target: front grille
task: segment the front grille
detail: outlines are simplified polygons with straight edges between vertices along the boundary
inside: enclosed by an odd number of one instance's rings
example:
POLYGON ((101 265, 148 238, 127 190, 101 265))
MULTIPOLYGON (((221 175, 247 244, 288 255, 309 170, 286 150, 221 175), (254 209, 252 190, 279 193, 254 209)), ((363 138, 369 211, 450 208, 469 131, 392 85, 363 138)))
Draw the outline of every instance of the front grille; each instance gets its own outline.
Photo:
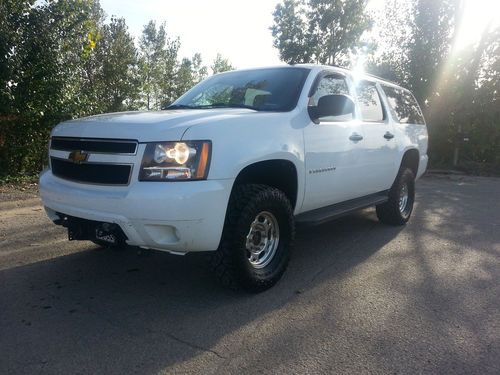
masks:
POLYGON ((76 151, 74 150, 98 153, 127 154, 135 154, 137 149, 138 142, 133 140, 112 140, 102 139, 80 138, 58 137, 53 137, 51 140, 51 149, 65 151, 76 151))
POLYGON ((52 157, 51 160, 51 168, 54 175, 61 178, 78 182, 95 184, 118 185, 127 185, 129 182, 132 166, 125 164, 88 163, 77 164, 70 161, 52 157))

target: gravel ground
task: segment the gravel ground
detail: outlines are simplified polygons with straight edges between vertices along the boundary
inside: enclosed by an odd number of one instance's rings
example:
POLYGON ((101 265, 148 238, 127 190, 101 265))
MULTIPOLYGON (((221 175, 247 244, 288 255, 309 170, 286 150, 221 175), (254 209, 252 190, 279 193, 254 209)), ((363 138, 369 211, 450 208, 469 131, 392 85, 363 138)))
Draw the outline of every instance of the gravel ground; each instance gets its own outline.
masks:
POLYGON ((378 222, 372 208, 324 225, 299 231, 293 258, 283 280, 268 292, 257 295, 230 292, 219 287, 205 266, 204 257, 199 255, 179 257, 157 252, 138 252, 134 250, 103 250, 88 242, 67 242, 65 230, 52 224, 45 216, 33 185, 22 191, 3 186, 0 190, 0 374, 125 374, 198 373, 202 374, 263 373, 296 374, 386 374, 390 373, 425 374, 500 374, 500 179, 453 176, 428 176, 418 183, 417 206, 410 224, 403 228, 388 227, 378 222))

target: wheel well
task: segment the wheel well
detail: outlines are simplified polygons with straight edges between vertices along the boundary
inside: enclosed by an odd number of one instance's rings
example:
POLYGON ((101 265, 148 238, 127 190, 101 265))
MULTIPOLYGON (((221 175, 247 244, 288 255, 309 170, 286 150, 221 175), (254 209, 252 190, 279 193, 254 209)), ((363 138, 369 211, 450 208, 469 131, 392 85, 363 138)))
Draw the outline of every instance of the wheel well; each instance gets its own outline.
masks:
POLYGON ((285 193, 294 209, 297 199, 297 195, 298 183, 296 167, 293 163, 287 160, 268 160, 266 161, 258 162, 245 167, 238 175, 234 184, 234 186, 251 183, 259 184, 263 184, 274 187, 285 193))
POLYGON ((419 163, 419 151, 415 149, 411 149, 406 151, 404 155, 401 163, 401 167, 406 167, 410 168, 413 172, 415 176, 417 175, 419 163))

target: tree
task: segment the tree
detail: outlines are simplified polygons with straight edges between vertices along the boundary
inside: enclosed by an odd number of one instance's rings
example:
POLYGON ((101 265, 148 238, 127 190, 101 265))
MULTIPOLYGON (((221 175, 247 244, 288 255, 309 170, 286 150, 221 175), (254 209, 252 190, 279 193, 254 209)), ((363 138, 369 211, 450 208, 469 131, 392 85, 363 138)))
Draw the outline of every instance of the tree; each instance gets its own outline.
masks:
POLYGON ((175 96, 179 97, 182 95, 193 86, 194 82, 192 70, 192 65, 193 65, 191 60, 187 58, 183 58, 177 71, 176 77, 176 81, 175 96))
POLYGON ((500 26, 497 27, 486 35, 488 39, 483 45, 485 47, 482 53, 482 66, 478 80, 478 89, 476 93, 475 100, 477 104, 476 111, 480 113, 476 122, 470 132, 470 138, 475 141, 469 144, 474 148, 471 151, 469 146, 465 151, 473 154, 468 156, 474 161, 485 162, 489 163, 492 168, 500 169, 500 64, 500 26))
POLYGON ((378 49, 368 57, 365 70, 371 73, 399 83, 404 86, 407 86, 409 65, 409 44, 413 37, 412 33, 411 22, 413 18, 413 1, 386 0, 384 7, 375 14, 376 32, 371 37, 376 40, 378 49))
POLYGON ((437 78, 441 73, 451 48, 452 43, 454 26, 457 22, 459 0, 414 0, 406 2, 395 0, 387 0, 383 12, 377 18, 379 44, 383 49, 378 56, 370 61, 369 68, 372 73, 379 74, 389 79, 395 80, 401 84, 411 89, 420 103, 426 103, 431 99, 437 78))
POLYGON ((23 73, 20 69, 20 63, 19 48, 22 40, 21 35, 31 9, 35 1, 4 0, 0 2, 0 177, 18 168, 22 171, 22 162, 15 158, 13 154, 15 150, 19 150, 15 145, 17 138, 27 135, 20 126, 19 112, 16 109, 14 104, 18 79, 18 76, 23 73))
POLYGON ((164 23, 157 28, 154 21, 150 21, 144 28, 140 43, 139 74, 142 82, 141 89, 144 99, 144 107, 147 109, 158 109, 174 100, 176 96, 176 71, 178 67, 177 57, 180 46, 180 42, 178 38, 174 39, 168 37, 164 23))
POLYGON ((145 103, 146 109, 158 108, 159 84, 162 74, 162 63, 164 58, 166 39, 165 23, 161 24, 157 30, 155 21, 150 21, 144 28, 139 44, 140 51, 139 68, 139 72, 141 80, 141 90, 145 99, 145 103))
POLYGON ((192 87, 198 83, 206 77, 208 73, 207 67, 203 65, 201 54, 196 53, 192 59, 184 58, 181 63, 177 71, 176 78, 176 97, 180 97, 182 95, 192 87))
POLYGON ((139 71, 142 85, 141 90, 145 99, 145 105, 147 110, 157 107, 157 99, 159 95, 158 83, 161 78, 162 66, 162 62, 164 55, 164 49, 166 41, 166 37, 165 24, 161 24, 158 30, 154 21, 150 21, 144 28, 139 44, 140 50, 139 71))
POLYGON ((18 56, 16 49, 20 41, 20 31, 25 23, 30 10, 36 0, 25 1, 11 0, 2 0, 0 3, 0 114, 5 114, 11 111, 13 83, 16 82, 15 76, 18 71, 18 56))
POLYGON ((103 27, 101 31, 102 35, 96 46, 96 57, 101 62, 102 66, 97 77, 99 84, 98 102, 100 112, 113 112, 122 111, 133 105, 139 94, 139 84, 137 74, 137 51, 132 37, 128 32, 124 19, 112 17, 111 22, 103 27))
POLYGON ((314 54, 318 62, 332 65, 337 64, 342 64, 347 65, 349 61, 349 54, 358 44, 363 33, 370 28, 371 21, 365 10, 368 0, 310 0, 309 23, 310 42, 315 47, 314 54))
POLYGON ((202 57, 200 53, 195 53, 191 61, 192 61, 192 67, 193 85, 198 83, 207 77, 208 73, 208 69, 204 64, 203 66, 203 61, 202 57))
POLYGON ((500 166, 499 154, 500 144, 499 82, 500 28, 487 27, 480 40, 475 44, 462 49, 457 48, 461 21, 465 15, 462 0, 414 0, 402 8, 398 0, 400 7, 395 13, 394 8, 397 0, 390 0, 383 14, 377 21, 382 31, 380 38, 384 51, 371 61, 368 71, 394 80, 411 89, 423 107, 429 127, 430 141, 429 151, 431 163, 435 165, 450 165, 477 170, 478 163, 484 165, 489 163, 491 170, 500 166))
POLYGON ((271 28, 274 39, 274 46, 279 49, 281 58, 287 63, 310 62, 314 61, 319 63, 332 65, 339 64, 347 65, 351 54, 359 43, 364 32, 370 28, 371 20, 365 10, 368 0, 308 0, 307 2, 298 0, 284 0, 284 2, 277 5, 273 14, 274 18, 274 24, 271 28))
POLYGON ((66 1, 50 1, 38 3, 32 1, 4 2, 1 17, 5 17, 3 10, 12 11, 1 27, 8 29, 2 47, 8 49, 6 61, 2 60, 4 67, 2 81, 7 84, 2 87, 2 112, 1 117, 9 120, 1 120, 0 139, 0 174, 9 174, 13 171, 17 174, 27 171, 38 171, 46 158, 46 141, 51 128, 59 121, 83 114, 89 109, 87 97, 81 93, 84 54, 92 53, 94 46, 93 41, 88 37, 97 29, 101 14, 99 4, 89 0, 85 1, 70 0, 66 1))
POLYGON ((180 42, 179 37, 175 39, 171 39, 167 42, 163 62, 161 79, 159 83, 161 96, 160 97, 161 106, 163 107, 169 105, 177 98, 176 91, 176 75, 179 64, 178 59, 178 53, 180 46, 180 42))
MULTIPOLYGON (((207 70, 199 54, 195 54, 192 59, 186 59, 182 64, 178 62, 179 38, 168 38, 164 24, 157 27, 153 21, 146 25, 140 44, 140 55, 123 19, 114 17, 106 24, 103 12, 97 0, 38 1, 32 0, 0 0, 0 176, 37 173, 46 161, 47 143, 51 128, 63 120, 106 112, 140 108, 159 109, 162 105, 171 103, 175 98, 207 75, 207 70)), ((229 62, 221 57, 217 62, 217 69, 226 69, 230 66, 229 62)))
POLYGON ((307 23, 304 16, 306 9, 305 4, 303 0, 285 0, 277 5, 273 14, 274 23, 271 29, 274 40, 273 44, 279 51, 281 60, 291 64, 300 63, 307 63, 312 61, 312 56, 311 45, 309 40, 309 36, 307 32, 307 23))
POLYGON ((412 31, 412 37, 409 41, 408 46, 408 55, 409 65, 408 69, 409 81, 412 90, 417 99, 422 103, 431 99, 433 87, 442 71, 446 62, 451 49, 454 25, 456 25, 457 6, 460 4, 455 0, 417 0, 414 5, 411 27, 412 31))
POLYGON ((221 57, 223 56, 219 53, 218 53, 210 68, 211 68, 212 74, 216 74, 227 71, 230 71, 235 69, 229 61, 228 59, 221 57))
POLYGON ((453 61, 449 63, 447 73, 440 78, 438 88, 439 96, 433 99, 430 110, 431 118, 439 125, 431 132, 435 139, 431 141, 435 148, 440 150, 441 158, 455 166, 481 162, 493 165, 500 166, 500 128, 499 83, 500 69, 500 43, 497 39, 500 35, 500 26, 489 32, 485 32, 477 43, 460 52, 453 61))

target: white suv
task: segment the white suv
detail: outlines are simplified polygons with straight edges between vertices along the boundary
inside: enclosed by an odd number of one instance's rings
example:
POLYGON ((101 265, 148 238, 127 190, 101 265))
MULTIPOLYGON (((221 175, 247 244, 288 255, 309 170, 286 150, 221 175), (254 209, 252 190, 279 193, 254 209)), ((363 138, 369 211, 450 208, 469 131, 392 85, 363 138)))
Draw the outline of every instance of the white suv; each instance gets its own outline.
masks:
POLYGON ((212 265, 216 274, 225 285, 256 291, 266 290, 281 277, 287 266, 296 223, 318 224, 360 208, 375 206, 379 219, 386 224, 402 225, 408 221, 413 207, 416 181, 427 167, 427 129, 419 106, 410 91, 378 78, 328 66, 297 65, 227 72, 210 77, 193 88, 165 110, 154 112, 130 112, 101 115, 65 122, 54 128, 50 143, 50 168, 40 176, 40 191, 48 216, 57 224, 67 227, 70 240, 91 240, 102 245, 129 245, 181 254, 212 250, 212 265))

